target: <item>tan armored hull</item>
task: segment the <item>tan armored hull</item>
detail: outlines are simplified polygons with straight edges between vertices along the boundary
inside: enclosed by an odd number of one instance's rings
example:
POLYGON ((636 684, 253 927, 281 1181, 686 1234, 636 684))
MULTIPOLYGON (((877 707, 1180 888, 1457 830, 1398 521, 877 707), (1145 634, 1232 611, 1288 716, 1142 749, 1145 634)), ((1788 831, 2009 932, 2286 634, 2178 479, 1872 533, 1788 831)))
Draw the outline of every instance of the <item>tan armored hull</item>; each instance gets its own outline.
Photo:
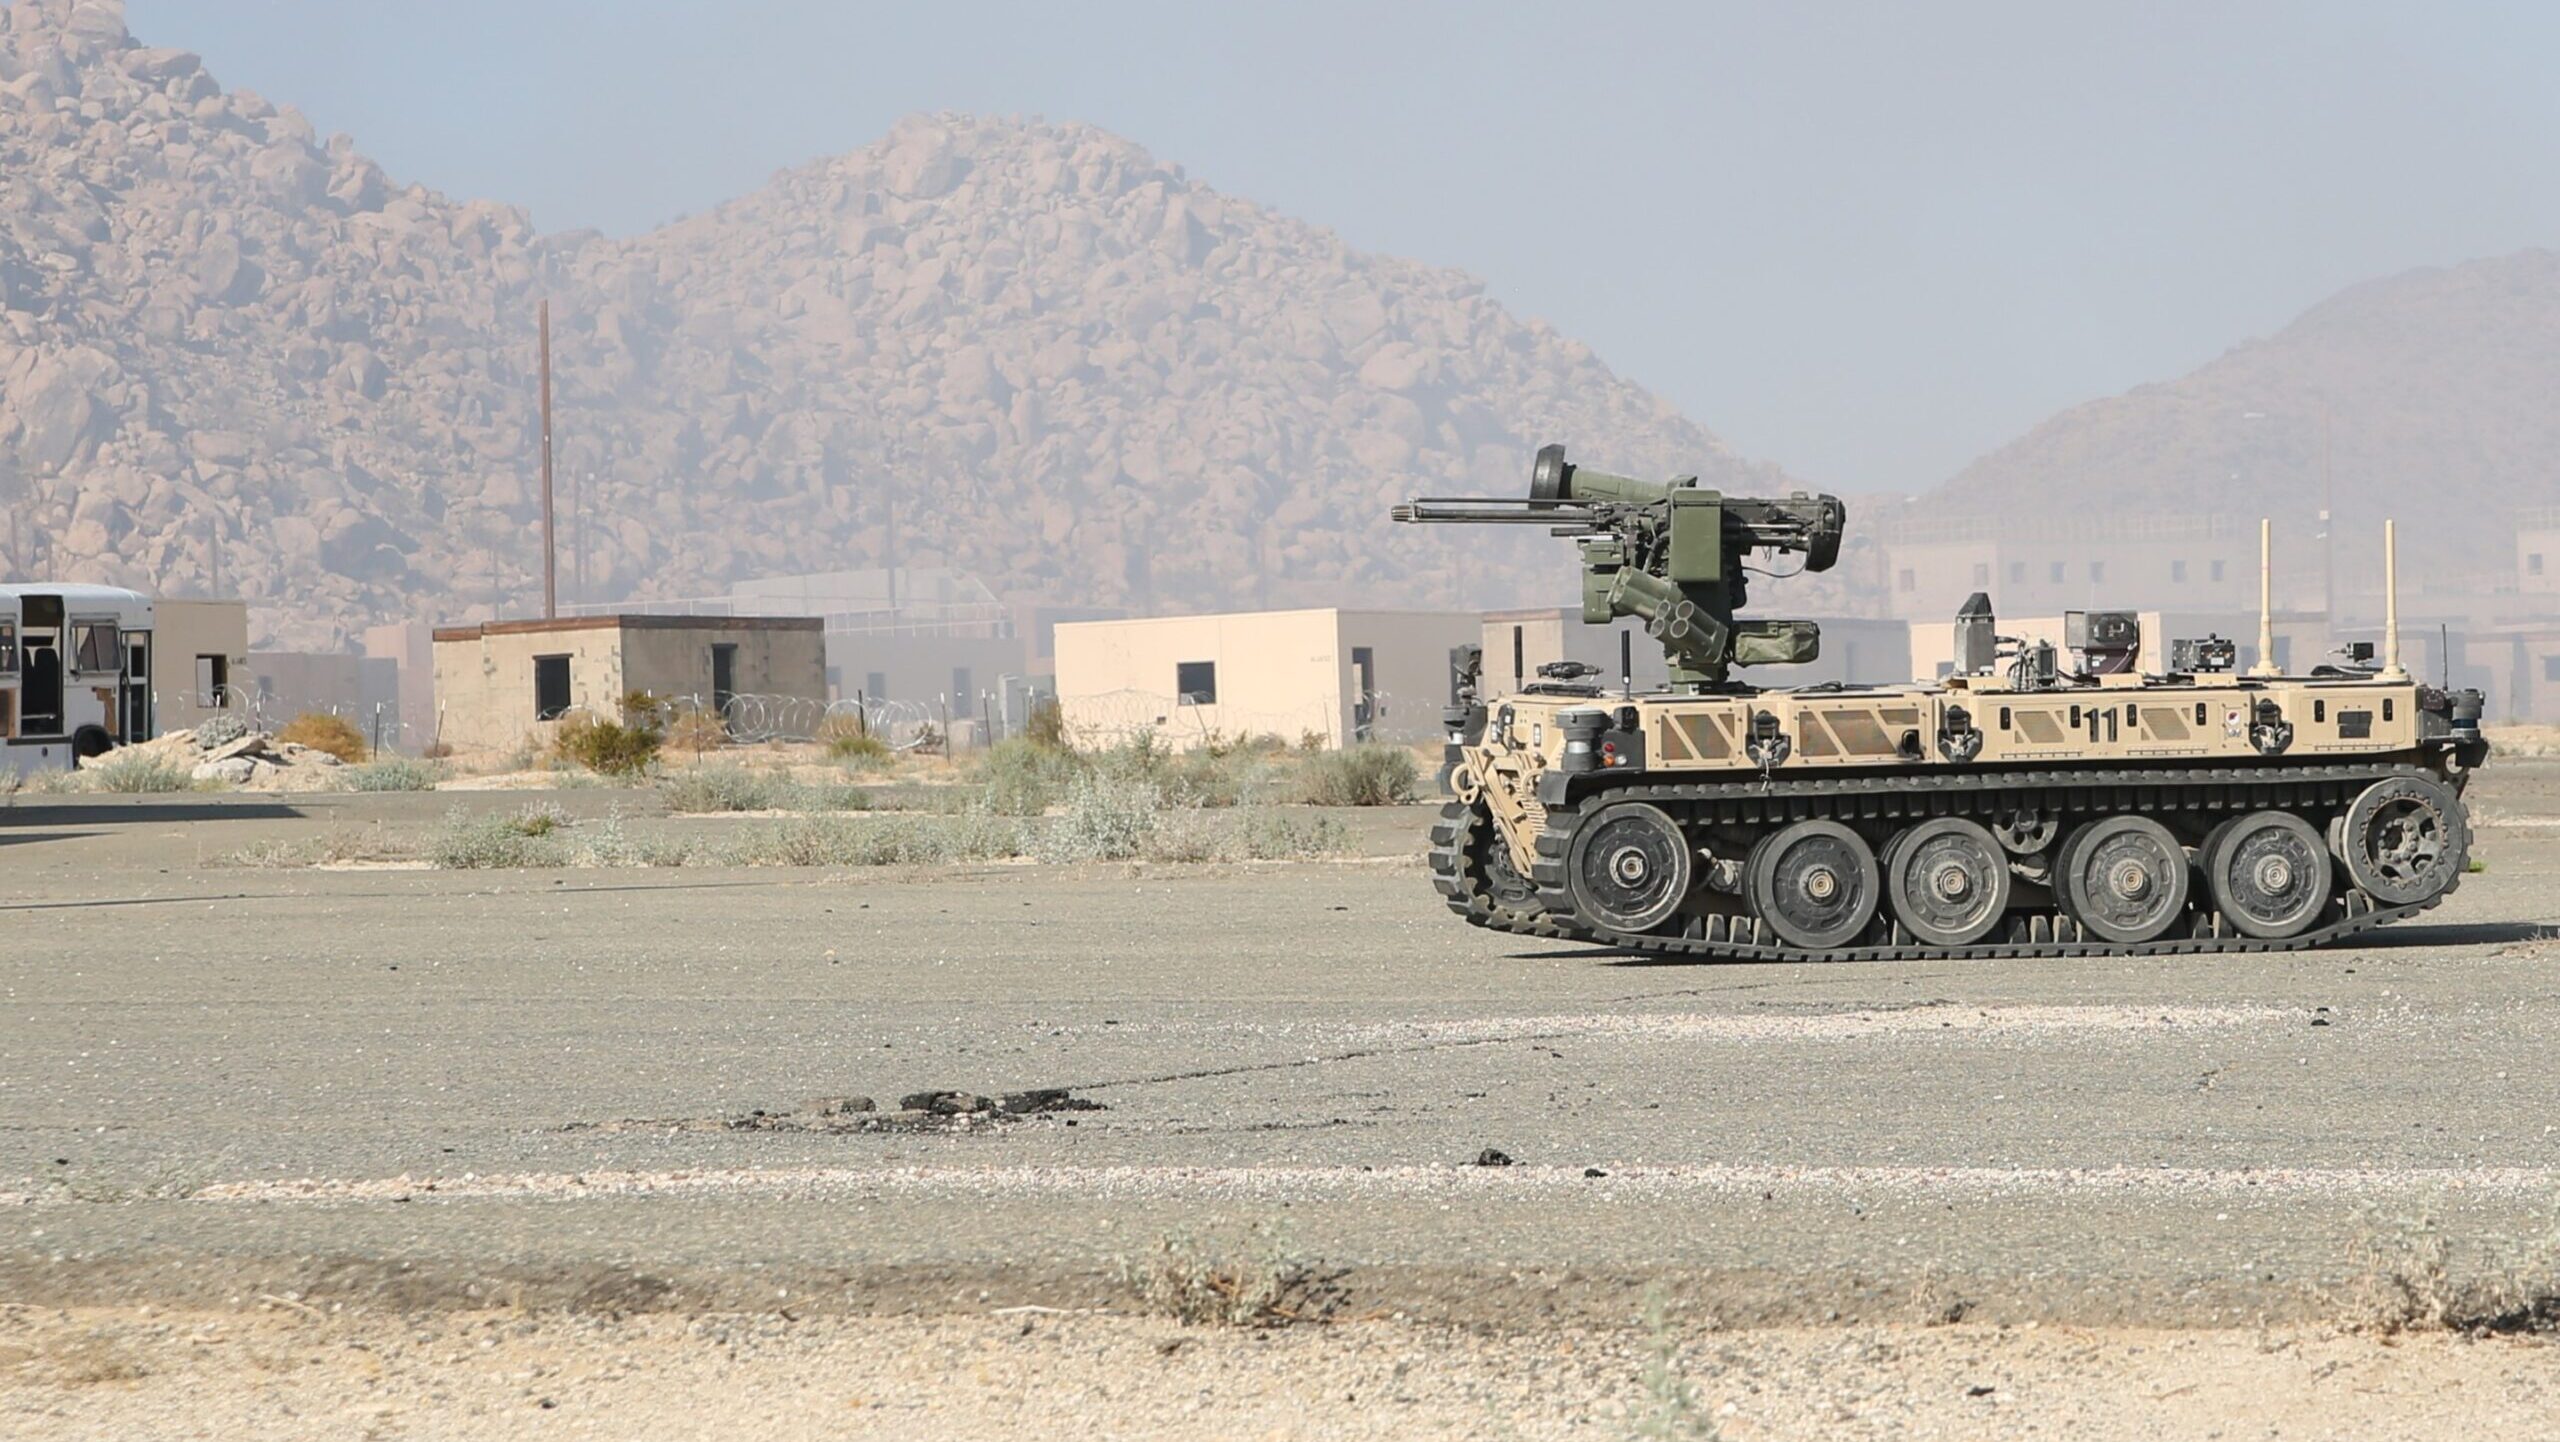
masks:
POLYGON ((1433 862, 1452 906, 1479 923, 1663 950, 1729 955, 1802 956, 2034 950, 2159 950, 2312 943, 2429 907, 2459 883, 2470 837, 2459 794, 2484 748, 2441 691, 2350 673, 2314 678, 2110 677, 2062 688, 2023 688, 1966 677, 1945 685, 1616 696, 1586 688, 1544 688, 1492 704, 1480 734, 1459 748, 1433 862))

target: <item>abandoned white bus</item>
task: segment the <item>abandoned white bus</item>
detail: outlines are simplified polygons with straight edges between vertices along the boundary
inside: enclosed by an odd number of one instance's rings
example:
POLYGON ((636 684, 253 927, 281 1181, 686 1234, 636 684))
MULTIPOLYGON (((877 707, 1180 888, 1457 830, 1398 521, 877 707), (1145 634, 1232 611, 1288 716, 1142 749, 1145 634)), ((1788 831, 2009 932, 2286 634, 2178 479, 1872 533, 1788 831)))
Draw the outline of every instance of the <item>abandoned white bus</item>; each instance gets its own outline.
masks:
POLYGON ((72 768, 78 760, 155 734, 150 676, 153 619, 151 599, 134 591, 100 585, 0 585, 0 737, 7 767, 21 775, 72 768))

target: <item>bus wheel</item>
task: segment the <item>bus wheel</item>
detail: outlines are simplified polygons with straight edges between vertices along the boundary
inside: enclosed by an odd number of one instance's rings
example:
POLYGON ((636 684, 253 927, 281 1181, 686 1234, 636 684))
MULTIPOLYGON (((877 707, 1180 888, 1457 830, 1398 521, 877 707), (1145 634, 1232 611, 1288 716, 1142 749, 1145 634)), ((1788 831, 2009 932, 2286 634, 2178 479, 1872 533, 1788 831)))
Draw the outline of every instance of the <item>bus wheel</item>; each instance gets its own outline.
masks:
POLYGON ((103 728, 91 726, 81 728, 72 736, 72 748, 76 757, 83 760, 92 759, 103 755, 113 747, 113 740, 103 728))

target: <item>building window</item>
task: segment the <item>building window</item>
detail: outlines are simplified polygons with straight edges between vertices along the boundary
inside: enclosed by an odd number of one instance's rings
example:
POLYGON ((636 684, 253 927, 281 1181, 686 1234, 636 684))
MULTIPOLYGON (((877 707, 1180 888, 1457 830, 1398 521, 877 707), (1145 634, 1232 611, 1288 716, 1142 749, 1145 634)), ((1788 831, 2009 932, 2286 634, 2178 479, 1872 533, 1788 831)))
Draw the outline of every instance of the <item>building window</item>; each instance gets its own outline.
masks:
POLYGON ((566 713, 571 707, 571 682, 570 657, 566 655, 534 657, 534 684, 537 722, 554 720, 566 713))
POLYGON ((218 708, 227 704, 229 683, 228 672, 229 657, 217 654, 200 654, 195 657, 195 679, 199 706, 218 708))
POLYGON ((2526 559, 2526 570, 2529 575, 2540 576, 2544 571, 2544 559, 2541 553, 2529 553, 2526 559))
POLYGON ((2049 564, 2049 580, 2053 583, 2063 583, 2066 578, 2066 567, 2064 562, 2056 561, 2049 564))
POLYGON ((2188 564, 2183 558, 2171 561, 2171 581, 2183 583, 2188 579, 2188 564))
POLYGON ((2092 583, 2102 583, 2105 578, 2105 563, 2101 561, 2092 561, 2089 565, 2089 578, 2092 583))
POLYGON ((2542 676, 2545 681, 2560 682, 2560 655, 2550 655, 2542 658, 2542 676))
POLYGON ((974 695, 972 671, 967 667, 954 667, 951 673, 951 694, 954 706, 965 710, 974 695))
POLYGON ((1990 582, 1990 573, 1991 569, 1989 563, 1976 563, 1973 567, 1972 583, 1977 588, 1986 588, 1990 582))
POLYGON ((2012 561, 2008 568, 2008 581, 2014 585, 2021 585, 2025 583, 2026 565, 2023 561, 2012 561))
POLYGON ((2209 562, 2209 579, 2214 582, 2220 582, 2224 580, 2226 575, 2226 561, 2218 559, 2209 562))
POLYGON ((1179 703, 1194 705, 1209 705, 1217 703, 1215 663, 1211 661, 1177 662, 1176 687, 1179 703))
POLYGON ((1904 592, 1910 592, 1916 590, 1916 578, 1914 570, 1910 568, 1903 568, 1898 572, 1897 583, 1898 589, 1904 592))
POLYGON ((875 671, 866 672, 863 699, 870 700, 884 700, 890 694, 886 673, 875 671))

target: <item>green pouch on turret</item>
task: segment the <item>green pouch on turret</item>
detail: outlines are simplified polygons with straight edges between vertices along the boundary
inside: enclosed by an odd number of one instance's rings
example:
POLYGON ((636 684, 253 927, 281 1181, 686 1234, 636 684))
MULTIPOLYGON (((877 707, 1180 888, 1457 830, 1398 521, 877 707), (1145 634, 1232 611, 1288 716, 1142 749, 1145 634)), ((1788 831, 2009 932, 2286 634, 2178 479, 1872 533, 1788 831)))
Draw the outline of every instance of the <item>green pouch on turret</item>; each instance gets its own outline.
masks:
POLYGON ((1731 635, 1732 662, 1739 666, 1802 664, 1814 661, 1819 655, 1819 625, 1811 620, 1746 620, 1734 622, 1731 635))

